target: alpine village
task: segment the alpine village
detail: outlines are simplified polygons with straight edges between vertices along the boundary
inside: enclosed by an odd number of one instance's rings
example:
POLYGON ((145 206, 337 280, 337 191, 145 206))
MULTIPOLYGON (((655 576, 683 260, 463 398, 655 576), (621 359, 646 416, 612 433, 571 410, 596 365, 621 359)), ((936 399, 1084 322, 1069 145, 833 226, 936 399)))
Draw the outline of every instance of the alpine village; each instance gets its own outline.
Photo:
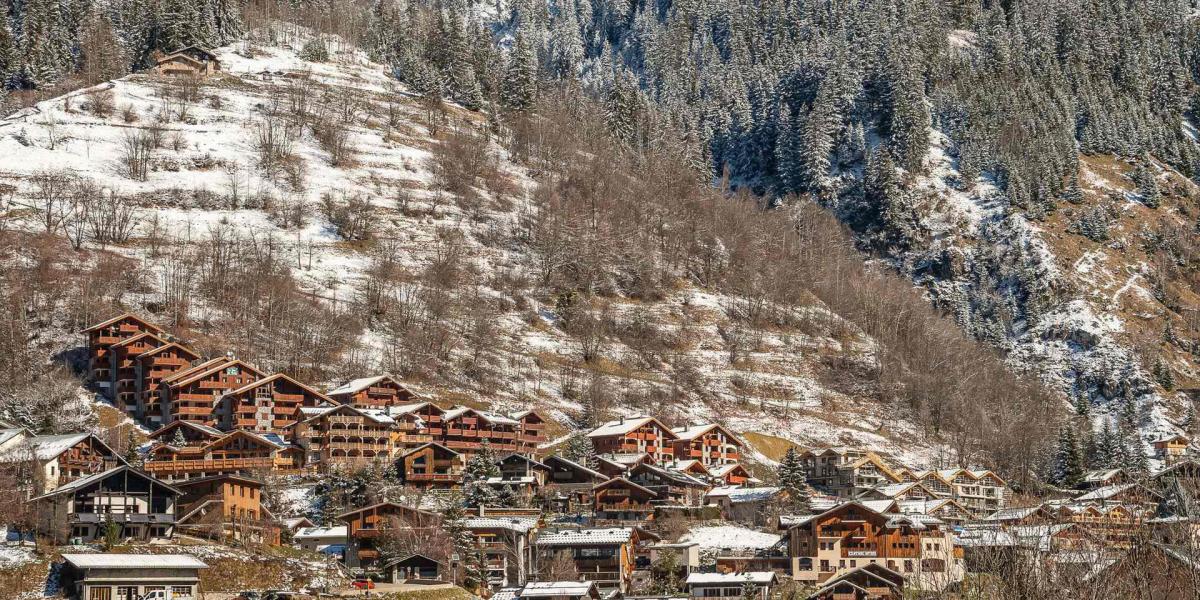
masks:
POLYGON ((1200 0, 6 0, 0 12, 0 600, 1200 600, 1200 0))

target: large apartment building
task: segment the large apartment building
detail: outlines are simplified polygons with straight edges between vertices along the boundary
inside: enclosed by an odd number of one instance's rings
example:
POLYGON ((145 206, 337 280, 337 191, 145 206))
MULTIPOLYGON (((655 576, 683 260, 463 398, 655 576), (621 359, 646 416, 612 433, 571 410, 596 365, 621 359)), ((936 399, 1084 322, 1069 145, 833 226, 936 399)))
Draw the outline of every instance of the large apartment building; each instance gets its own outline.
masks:
POLYGON ((645 454, 650 456, 658 463, 671 461, 674 456, 674 444, 678 437, 675 433, 656 418, 647 416, 635 417, 624 417, 605 423, 587 434, 597 454, 645 454))
POLYGON ((106 397, 115 400, 116 374, 112 365, 111 349, 113 345, 142 334, 149 333, 160 335, 165 333, 161 328, 133 314, 125 313, 91 326, 81 331, 87 340, 89 378, 106 397))
POLYGON ((673 455, 676 460, 696 460, 708 467, 738 463, 741 459, 741 452, 744 444, 733 432, 718 424, 708 423, 683 426, 671 430, 677 438, 672 442, 673 455))
POLYGON ((873 452, 847 448, 829 448, 824 450, 806 451, 800 457, 809 484, 837 497, 847 499, 857 498, 868 490, 879 486, 903 481, 900 474, 873 452))

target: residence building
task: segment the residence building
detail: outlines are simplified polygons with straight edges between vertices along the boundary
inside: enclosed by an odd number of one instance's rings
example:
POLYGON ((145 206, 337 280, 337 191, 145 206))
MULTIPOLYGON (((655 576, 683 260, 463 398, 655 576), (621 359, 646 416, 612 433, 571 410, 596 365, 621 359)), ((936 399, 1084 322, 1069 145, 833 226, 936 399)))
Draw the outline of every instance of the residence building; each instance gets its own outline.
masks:
POLYGON ((339 404, 349 404, 359 408, 378 409, 412 405, 420 399, 419 395, 408 388, 396 378, 388 373, 375 376, 355 379, 328 391, 327 395, 339 404))
POLYGON ((385 502, 348 511, 338 515, 337 519, 347 525, 345 564, 350 570, 372 572, 381 567, 379 542, 388 532, 402 529, 421 530, 428 530, 440 527, 440 514, 409 507, 390 502, 385 502))
POLYGON ((851 501, 836 506, 818 514, 788 519, 788 539, 793 579, 806 584, 820 586, 838 575, 868 564, 878 564, 903 574, 917 590, 939 591, 962 580, 965 574, 961 553, 955 547, 954 535, 947 526, 936 518, 921 515, 881 512, 863 502, 851 501))
POLYGON ((778 580, 777 574, 772 571, 757 571, 753 572, 709 573, 694 572, 688 575, 685 581, 685 588, 692 599, 735 598, 762 600, 769 600, 778 580))
POLYGON ((674 444, 678 437, 675 433, 656 418, 647 416, 637 417, 622 417, 617 420, 606 422, 587 434, 597 454, 647 454, 657 463, 673 460, 674 444))
POLYGON ((222 396, 231 391, 237 390, 266 375, 255 367, 235 358, 224 357, 203 362, 165 378, 160 383, 160 401, 164 408, 167 421, 183 420, 218 426, 221 421, 219 411, 222 396))
POLYGON ((115 534, 118 539, 131 539, 145 541, 158 538, 169 538, 173 535, 176 521, 176 505, 180 490, 126 465, 69 482, 48 493, 32 500, 37 504, 38 533, 60 544, 75 540, 85 543, 105 538, 111 528, 115 528, 115 534))
MULTIPOLYGON (((227 474, 260 475, 267 473, 284 474, 294 474, 300 471, 304 459, 302 450, 287 443, 276 434, 237 430, 198 442, 188 442, 180 446, 174 436, 170 442, 158 442, 149 449, 143 469, 156 476, 170 481, 227 474)), ((181 437, 185 431, 198 435, 208 427, 181 426, 177 430, 181 437)))
POLYGON ((220 62, 214 53, 198 46, 189 46, 166 54, 157 53, 154 57, 155 66, 151 70, 156 74, 166 76, 177 76, 197 78, 207 77, 220 71, 221 67, 220 62))
POLYGON ((1184 457, 1187 454, 1190 443, 1190 439, 1183 435, 1176 434, 1155 439, 1152 443, 1155 457, 1169 464, 1184 457))
POLYGON ((826 582, 824 586, 809 596, 806 600, 901 600, 906 597, 904 593, 905 579, 903 575, 883 566, 873 563, 846 572, 826 582))
POLYGON ((137 358, 142 354, 169 343, 167 335, 147 331, 122 340, 111 345, 108 351, 112 376, 112 399, 117 408, 129 414, 137 417, 138 404, 137 400, 140 383, 137 358))
POLYGON ((287 434, 293 444, 302 450, 306 466, 327 468, 335 464, 360 465, 375 461, 389 461, 398 445, 397 441, 401 434, 394 429, 395 419, 378 410, 357 408, 351 405, 338 405, 319 407, 305 407, 297 411, 298 420, 288 428, 287 434))
POLYGON ((135 403, 132 416, 153 426, 160 426, 167 421, 163 408, 161 387, 164 380, 179 372, 190 368, 201 361, 201 356, 180 343, 172 342, 152 348, 134 357, 135 371, 135 403))
POLYGON ((871 489, 887 483, 900 483, 901 475, 876 454, 872 452, 846 448, 829 448, 824 450, 806 451, 800 455, 801 464, 809 484, 823 491, 842 499, 852 499, 871 489))
POLYGON ((595 485, 592 492, 594 502, 593 513, 595 521, 603 523, 640 523, 648 520, 654 512, 655 504, 659 497, 657 492, 635 483, 623 477, 616 477, 595 485))
POLYGON ((347 543, 348 531, 347 526, 320 527, 310 526, 297 529, 292 535, 293 543, 303 549, 315 552, 324 552, 333 547, 337 547, 334 552, 341 557, 347 543))
POLYGON ((608 479, 603 473, 584 465, 557 455, 551 455, 542 459, 542 463, 549 469, 541 495, 547 507, 554 511, 564 513, 573 513, 585 508, 591 509, 593 503, 592 490, 594 486, 608 479))
POLYGON ((311 387, 281 373, 252 381, 221 396, 216 409, 217 426, 225 430, 244 429, 262 432, 283 431, 297 422, 300 409, 332 405, 330 398, 311 387))
POLYGON ((5 450, 0 451, 0 464, 21 469, 28 469, 34 483, 33 494, 45 494, 69 482, 124 464, 125 460, 92 433, 81 433, 50 435, 30 435, 28 431, 21 429, 7 429, 5 450))
POLYGON ((455 488, 460 485, 466 462, 463 455, 438 443, 428 443, 406 451, 396 460, 396 469, 401 479, 406 485, 422 488, 444 489, 455 488))
POLYGON ((657 536, 636 527, 572 529, 541 533, 535 543, 539 565, 547 565, 559 560, 566 561, 572 564, 581 581, 594 582, 604 594, 616 591, 623 594, 628 592, 631 579, 636 566, 636 553, 640 544, 658 540, 657 536))
POLYGON ((518 516, 488 515, 484 509, 480 509, 480 514, 466 517, 462 523, 474 537, 479 551, 483 554, 487 585, 493 589, 524 585, 532 575, 535 556, 532 540, 538 530, 539 516, 518 516))
POLYGON ((85 328, 81 333, 85 336, 88 349, 88 371, 90 380, 107 398, 114 399, 114 392, 116 375, 112 368, 113 361, 110 355, 110 350, 113 345, 138 335, 148 333, 159 335, 166 334, 161 328, 131 313, 125 313, 85 328))
POLYGON ((673 428, 672 433, 677 437, 672 441, 673 455, 676 460, 694 459, 707 466, 739 463, 743 444, 733 432, 718 424, 708 423, 706 424, 692 424, 682 427, 673 428))
POLYGON ((280 527, 273 522, 274 518, 261 503, 261 495, 264 484, 261 480, 238 475, 218 475, 209 477, 195 478, 177 482, 171 484, 181 492, 178 502, 176 527, 179 531, 216 540, 246 540, 273 545, 280 544, 280 527))

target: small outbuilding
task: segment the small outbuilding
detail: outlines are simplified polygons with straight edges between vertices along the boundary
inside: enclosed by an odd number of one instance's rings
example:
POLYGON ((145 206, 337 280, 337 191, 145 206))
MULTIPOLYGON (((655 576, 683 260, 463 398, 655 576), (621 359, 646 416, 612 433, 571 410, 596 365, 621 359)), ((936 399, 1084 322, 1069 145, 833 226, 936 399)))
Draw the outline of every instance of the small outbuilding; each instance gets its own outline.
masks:
POLYGON ((154 591, 167 591, 171 600, 196 600, 200 599, 199 572, 209 566, 192 555, 176 554, 148 555, 135 554, 64 554, 60 578, 62 589, 68 597, 77 600, 136 600, 154 591))
POLYGON ((446 572, 446 567, 444 563, 420 554, 413 554, 406 557, 386 562, 382 567, 382 571, 390 574, 392 583, 435 583, 443 581, 443 577, 446 572))
POLYGON ((168 76, 187 76, 201 78, 211 75, 221 70, 221 64, 214 53, 198 46, 189 46, 167 54, 161 54, 155 57, 155 65, 152 70, 157 74, 168 76))

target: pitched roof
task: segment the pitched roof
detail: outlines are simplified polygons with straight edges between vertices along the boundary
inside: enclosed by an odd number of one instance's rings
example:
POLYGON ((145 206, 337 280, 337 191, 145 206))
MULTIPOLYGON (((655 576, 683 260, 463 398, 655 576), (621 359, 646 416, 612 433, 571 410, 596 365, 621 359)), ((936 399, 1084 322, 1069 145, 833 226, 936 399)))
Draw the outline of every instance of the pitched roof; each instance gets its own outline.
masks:
POLYGON ((652 423, 662 430, 664 436, 676 440, 678 436, 656 418, 647 416, 641 417, 629 417, 607 422, 601 425, 587 434, 590 438, 618 436, 627 434, 647 424, 652 423))
POLYGON ((597 490, 603 489, 613 485, 622 484, 627 485, 627 486, 644 492, 650 496, 657 498, 658 494, 652 490, 633 482, 623 477, 616 477, 594 485, 592 489, 597 490))
POLYGON ((590 595, 596 588, 596 583, 592 581, 546 581, 527 583, 519 592, 518 597, 525 598, 549 597, 553 598, 567 596, 572 597, 590 595))
POLYGON ((166 339, 153 332, 143 332, 138 334, 114 343, 109 347, 114 348, 120 347, 134 343, 148 337, 153 338, 159 341, 160 345, 168 343, 166 339))
POLYGON ((734 504, 769 500, 782 492, 782 488, 776 487, 757 487, 753 488, 739 488, 730 490, 727 496, 730 502, 734 504))
POLYGON ((340 526, 326 527, 306 527, 298 529, 293 535, 293 539, 301 540, 336 537, 339 538, 346 538, 348 531, 348 527, 344 525, 340 526))
POLYGON ((208 568, 207 564, 194 556, 183 554, 131 554, 97 553, 95 554, 63 554, 62 558, 67 562, 80 569, 103 569, 134 568, 138 569, 161 568, 201 569, 208 568))
POLYGON ((396 378, 390 374, 385 373, 380 375, 355 379, 351 380, 344 384, 328 391, 328 395, 332 396, 337 395, 349 395, 357 393, 374 385, 386 379, 391 381, 395 385, 412 393, 416 394, 396 378))
POLYGON ((589 475, 596 479, 604 480, 609 477, 600 472, 581 464, 558 455, 548 455, 541 461, 549 467, 552 461, 562 463, 570 469, 580 471, 589 475))
POLYGON ((301 414, 306 417, 299 423, 306 423, 318 419, 335 412, 352 412, 382 424, 391 424, 396 423, 394 419, 383 411, 360 408, 347 404, 339 404, 334 406, 312 407, 301 407, 301 414))
MULTIPOLYGON (((96 444, 108 451, 109 455, 124 462, 109 446, 93 434, 89 433, 72 433, 70 434, 44 435, 34 436, 28 439, 28 447, 32 449, 32 458, 42 461, 52 460, 81 442, 90 438, 96 444)), ((0 462, 11 462, 31 458, 23 453, 23 448, 15 448, 0 456, 0 462)))
POLYGON ((525 516, 467 516, 463 520, 464 525, 469 529, 503 529, 523 533, 527 533, 536 528, 539 522, 539 517, 525 516))
POLYGON ((1010 507, 1000 509, 981 519, 983 521, 995 521, 1020 520, 1035 514, 1043 509, 1041 504, 1036 506, 1022 507, 1010 507))
POLYGON ((748 473, 744 466, 739 463, 728 463, 726 464, 718 465, 711 468, 710 472, 713 477, 723 478, 730 473, 739 468, 748 473))
MULTIPOLYGON (((172 380, 169 384, 171 386, 183 386, 221 370, 236 366, 240 366, 245 370, 250 371, 260 377, 262 376, 262 372, 257 368, 239 359, 220 359, 219 364, 214 364, 204 363, 201 368, 192 370, 187 376, 172 380)), ((164 379, 164 383, 168 380, 164 379)))
POLYGON ((229 360, 227 357, 211 358, 169 375, 163 378, 161 382, 168 385, 178 380, 188 377, 192 374, 209 368, 214 365, 223 363, 229 360))
POLYGON ((137 355, 137 358, 142 358, 154 355, 169 349, 178 349, 196 358, 200 358, 200 355, 191 349, 178 342, 171 342, 150 349, 137 355))
POLYGON ((438 513, 431 512, 426 510, 411 507, 392 502, 386 501, 363 507, 352 509, 339 514, 335 518, 340 519, 344 519, 349 516, 373 509, 384 507, 392 507, 400 509, 401 512, 411 512, 435 517, 439 516, 438 513))
POLYGON ((1077 501, 1084 501, 1107 500, 1113 497, 1133 488, 1140 488, 1149 495, 1156 496, 1159 495, 1136 483, 1127 483, 1100 487, 1075 499, 1077 501))
POLYGON ((738 573, 702 573, 694 572, 689 574, 685 582, 688 585, 697 585, 718 584, 735 585, 749 583, 760 585, 768 585, 776 581, 777 577, 776 573, 772 571, 754 571, 738 573))
POLYGON ((82 332, 88 332, 105 327, 126 319, 133 320, 146 327, 159 332, 163 331, 161 328, 132 313, 126 312, 102 322, 90 326, 82 330, 82 332))
POLYGON ((333 402, 326 394, 283 373, 276 373, 269 376, 255 380, 237 389, 225 392, 225 395, 229 395, 238 394, 255 389, 264 385, 280 379, 283 379, 313 394, 322 400, 328 402, 333 402))
POLYGON ((634 528, 595 528, 591 529, 571 530, 543 533, 536 539, 536 545, 549 547, 562 546, 603 545, 610 545, 628 543, 632 538, 634 528))
POLYGON ((721 425, 714 423, 705 423, 673 428, 671 430, 677 437, 681 441, 689 441, 705 434, 714 429, 717 429, 724 433, 729 442, 740 446, 741 442, 733 432, 721 425))
POLYGON ((122 465, 105 471, 74 480, 60 486, 47 494, 34 498, 36 500, 73 492, 89 485, 103 480, 122 471, 126 471, 134 476, 139 477, 168 490, 176 494, 182 494, 180 490, 144 472, 126 465, 122 465))
POLYGON ((421 445, 403 452, 399 457, 402 458, 410 455, 427 447, 431 446, 442 449, 455 455, 460 455, 460 453, 437 442, 427 442, 421 445))
POLYGON ((150 439, 158 439, 166 433, 176 428, 187 427, 191 428, 209 437, 216 438, 223 436, 225 433, 215 428, 205 424, 188 421, 176 420, 163 426, 148 435, 150 439))

